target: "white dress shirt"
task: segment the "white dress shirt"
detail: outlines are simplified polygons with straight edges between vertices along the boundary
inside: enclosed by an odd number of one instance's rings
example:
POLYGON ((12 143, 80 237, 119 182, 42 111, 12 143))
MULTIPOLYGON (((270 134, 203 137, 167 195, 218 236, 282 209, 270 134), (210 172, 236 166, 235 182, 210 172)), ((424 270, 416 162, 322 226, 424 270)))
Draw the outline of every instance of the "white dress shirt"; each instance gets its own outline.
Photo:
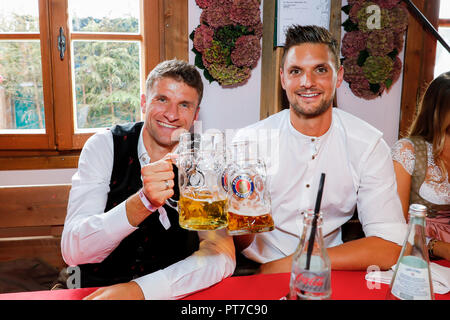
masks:
MULTIPOLYGON (((138 229, 130 225, 126 213, 125 201, 108 211, 104 212, 107 200, 114 156, 113 139, 111 130, 105 130, 92 136, 86 143, 80 155, 78 169, 73 177, 64 229, 61 244, 63 258, 67 264, 72 266, 91 263, 100 263, 118 246, 123 239, 138 229)), ((232 238, 223 230, 198 232, 200 243, 199 250, 187 258, 168 267, 133 280, 140 286, 146 299, 178 299, 188 294, 208 287, 231 275, 235 267, 235 252, 232 238)), ((141 131, 138 146, 138 154, 141 167, 149 163, 150 159, 145 148, 141 131)), ((160 220, 163 225, 166 220, 160 211, 152 214, 160 214, 160 220)))
POLYGON ((239 131, 235 137, 236 141, 245 137, 257 137, 260 154, 266 159, 268 170, 268 182, 272 203, 272 213, 275 224, 275 230, 255 235, 255 241, 243 252, 247 257, 261 263, 277 260, 293 254, 298 244, 303 226, 303 219, 301 212, 307 209, 314 209, 317 196, 321 173, 326 173, 321 209, 323 216, 323 233, 326 247, 336 246, 342 243, 341 226, 351 218, 357 205, 360 220, 367 237, 376 236, 402 245, 406 234, 406 225, 397 191, 390 149, 382 138, 382 133, 365 122, 348 113, 338 109, 333 109, 332 123, 328 131, 321 137, 304 136, 291 125, 289 110, 285 110, 264 120, 239 131))

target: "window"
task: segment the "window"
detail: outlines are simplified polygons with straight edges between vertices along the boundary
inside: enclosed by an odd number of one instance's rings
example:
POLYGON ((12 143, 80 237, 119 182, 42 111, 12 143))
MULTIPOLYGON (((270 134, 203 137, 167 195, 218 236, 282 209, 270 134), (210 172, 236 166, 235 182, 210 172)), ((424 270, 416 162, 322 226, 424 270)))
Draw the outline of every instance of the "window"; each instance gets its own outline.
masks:
POLYGON ((165 40, 160 34, 161 26, 160 21, 164 21, 164 12, 168 7, 166 1, 132 0, 16 0, 0 2, 0 169, 4 169, 4 158, 22 156, 44 157, 72 153, 77 154, 91 134, 100 128, 108 127, 114 124, 141 120, 140 95, 144 88, 146 75, 165 55, 161 53, 161 41, 165 40))
MULTIPOLYGON (((438 30, 440 34, 445 41, 450 45, 450 1, 440 1, 439 22, 439 26, 438 30)), ((445 72, 450 71, 450 54, 438 41, 437 43, 436 58, 434 76, 436 77, 445 72)))

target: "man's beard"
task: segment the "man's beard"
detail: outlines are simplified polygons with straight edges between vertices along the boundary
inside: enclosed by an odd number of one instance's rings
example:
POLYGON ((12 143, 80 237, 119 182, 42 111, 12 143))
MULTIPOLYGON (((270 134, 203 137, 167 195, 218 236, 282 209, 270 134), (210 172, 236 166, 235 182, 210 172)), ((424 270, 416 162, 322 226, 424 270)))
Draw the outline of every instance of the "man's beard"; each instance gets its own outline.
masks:
POLYGON ((308 118, 314 118, 322 114, 328 110, 332 105, 332 104, 334 97, 329 100, 321 102, 321 103, 318 108, 308 113, 305 109, 301 108, 299 104, 295 101, 294 103, 290 103, 290 105, 294 111, 299 117, 308 118))

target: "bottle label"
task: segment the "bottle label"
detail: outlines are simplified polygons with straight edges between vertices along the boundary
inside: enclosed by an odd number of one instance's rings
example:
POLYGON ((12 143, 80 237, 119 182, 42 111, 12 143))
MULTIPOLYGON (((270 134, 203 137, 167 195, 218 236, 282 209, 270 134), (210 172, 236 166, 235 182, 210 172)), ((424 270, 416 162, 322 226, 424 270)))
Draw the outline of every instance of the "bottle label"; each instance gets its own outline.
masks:
POLYGON ((314 272, 307 270, 302 270, 296 277, 296 281, 295 281, 297 289, 301 291, 319 293, 325 292, 330 290, 330 274, 329 270, 320 272, 314 272))
POLYGON ((431 296, 428 270, 425 262, 425 268, 420 268, 403 263, 399 263, 399 264, 395 280, 392 287, 392 294, 398 298, 404 300, 430 300, 431 296))

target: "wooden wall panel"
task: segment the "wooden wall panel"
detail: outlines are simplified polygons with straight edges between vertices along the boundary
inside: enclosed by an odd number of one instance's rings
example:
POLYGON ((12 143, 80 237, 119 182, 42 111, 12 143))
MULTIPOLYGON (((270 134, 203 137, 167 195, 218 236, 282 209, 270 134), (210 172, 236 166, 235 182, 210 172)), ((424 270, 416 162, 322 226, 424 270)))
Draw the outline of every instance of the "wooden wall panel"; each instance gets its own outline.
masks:
POLYGON ((66 185, 32 186, 6 187, 0 187, 0 226, 3 228, 25 227, 48 226, 54 226, 63 225, 65 219, 68 200, 71 185, 66 185))
POLYGON ((175 58, 188 61, 188 8, 188 4, 187 0, 164 0, 163 9, 163 22, 162 20, 164 39, 164 59, 171 59, 175 58))
MULTIPOLYGON (((436 47, 436 41, 431 33, 425 29, 419 19, 410 11, 406 41, 403 84, 401 105, 399 138, 406 136, 417 112, 417 103, 424 92, 428 84, 433 80, 434 74, 434 66, 436 47)), ((412 0, 416 6, 427 18, 437 28, 439 14, 439 0, 412 0)))

